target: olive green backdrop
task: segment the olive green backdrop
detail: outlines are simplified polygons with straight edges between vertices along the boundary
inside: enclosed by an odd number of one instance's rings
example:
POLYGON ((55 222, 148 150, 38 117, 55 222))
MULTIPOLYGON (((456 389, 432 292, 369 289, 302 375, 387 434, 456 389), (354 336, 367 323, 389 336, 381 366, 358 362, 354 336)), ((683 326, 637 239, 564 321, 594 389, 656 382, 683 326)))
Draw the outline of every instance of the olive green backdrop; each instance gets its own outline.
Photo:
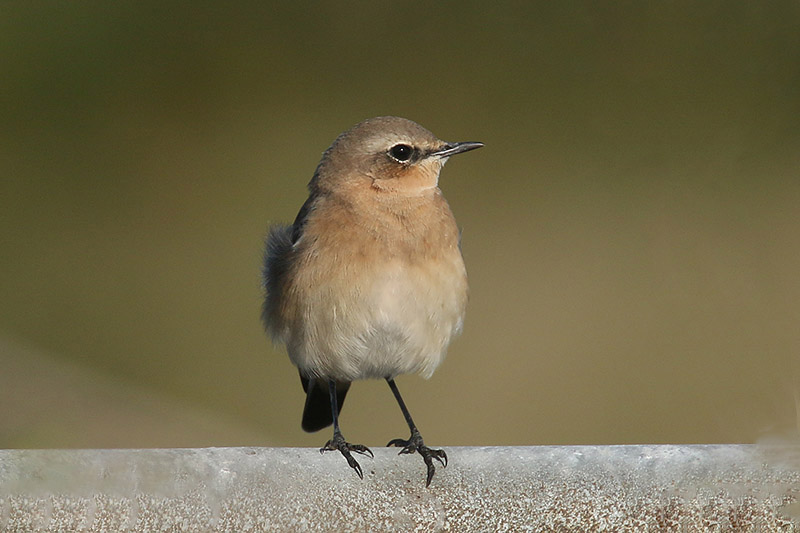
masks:
MULTIPOLYGON (((322 445, 329 434, 304 435, 299 426, 303 397, 297 374, 282 349, 270 346, 259 321, 261 247, 269 222, 293 220, 320 155, 340 131, 369 116, 394 113, 417 121, 448 141, 482 140, 487 147, 449 162, 439 182, 460 223, 472 291, 465 330, 432 380, 404 376, 397 381, 429 445, 746 442, 797 435, 800 398, 800 5, 796 2, 362 2, 331 3, 205 2, 25 2, 3 2, 0 14, 0 447, 101 447, 247 445, 322 445)), ((400 413, 384 383, 370 382, 355 385, 343 410, 343 432, 352 441, 378 446, 407 432, 400 413)))

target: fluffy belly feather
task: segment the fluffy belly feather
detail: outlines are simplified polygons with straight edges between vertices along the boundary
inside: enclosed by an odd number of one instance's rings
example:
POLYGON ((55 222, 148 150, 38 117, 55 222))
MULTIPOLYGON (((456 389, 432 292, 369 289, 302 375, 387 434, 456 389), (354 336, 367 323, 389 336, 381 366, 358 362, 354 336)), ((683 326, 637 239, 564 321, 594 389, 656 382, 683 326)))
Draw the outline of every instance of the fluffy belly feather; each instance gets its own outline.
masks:
POLYGON ((443 359, 448 345, 461 329, 466 301, 466 277, 460 254, 448 263, 427 264, 425 269, 399 262, 383 265, 379 273, 352 280, 347 290, 318 287, 321 292, 307 301, 314 303, 306 308, 303 327, 294 329, 303 333, 288 342, 292 361, 307 374, 349 381, 360 379, 392 377, 400 374, 419 373, 428 378, 443 359))

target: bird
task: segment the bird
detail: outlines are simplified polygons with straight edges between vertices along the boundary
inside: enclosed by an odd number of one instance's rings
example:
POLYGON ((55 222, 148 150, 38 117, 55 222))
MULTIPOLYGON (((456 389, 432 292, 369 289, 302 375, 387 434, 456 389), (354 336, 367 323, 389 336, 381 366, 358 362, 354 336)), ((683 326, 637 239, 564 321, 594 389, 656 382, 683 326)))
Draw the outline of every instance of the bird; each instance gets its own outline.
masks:
POLYGON ((352 381, 381 378, 387 382, 411 431, 408 439, 393 439, 386 445, 401 447, 400 454, 421 454, 427 469, 426 488, 435 474, 434 460, 446 467, 446 451, 427 447, 394 381, 401 374, 419 374, 428 379, 444 358, 449 344, 462 330, 468 296, 467 274, 461 251, 461 232, 439 186, 439 174, 449 157, 482 147, 481 142, 445 142, 412 120, 393 116, 382 116, 364 120, 338 136, 322 156, 308 185, 308 197, 291 225, 271 225, 266 240, 262 278, 265 295, 261 318, 274 343, 285 346, 292 363, 297 367, 306 396, 301 425, 306 432, 316 432, 333 424, 333 436, 319 451, 338 451, 362 480, 363 471, 351 452, 375 458, 368 446, 346 442, 339 427, 339 414, 352 381))

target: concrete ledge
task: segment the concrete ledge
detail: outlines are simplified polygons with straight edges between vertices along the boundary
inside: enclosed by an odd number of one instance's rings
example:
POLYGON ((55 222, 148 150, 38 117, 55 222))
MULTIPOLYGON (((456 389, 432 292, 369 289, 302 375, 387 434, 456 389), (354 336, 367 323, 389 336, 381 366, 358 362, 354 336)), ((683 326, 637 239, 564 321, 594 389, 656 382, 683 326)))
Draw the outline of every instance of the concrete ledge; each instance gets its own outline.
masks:
POLYGON ((419 456, 397 456, 397 449, 375 448, 375 459, 357 456, 364 470, 364 481, 358 478, 338 453, 296 448, 234 448, 137 450, 0 450, 0 531, 564 531, 765 531, 800 532, 800 446, 705 445, 689 446, 446 447, 451 462, 447 468, 439 467, 429 490, 424 488, 424 466, 419 456))

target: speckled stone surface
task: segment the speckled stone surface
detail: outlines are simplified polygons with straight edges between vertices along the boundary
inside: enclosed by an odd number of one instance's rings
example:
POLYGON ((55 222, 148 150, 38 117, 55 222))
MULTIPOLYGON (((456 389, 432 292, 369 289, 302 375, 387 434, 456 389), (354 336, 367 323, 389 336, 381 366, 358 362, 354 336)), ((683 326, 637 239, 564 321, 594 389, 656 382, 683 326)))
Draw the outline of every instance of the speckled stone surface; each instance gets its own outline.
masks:
POLYGON ((424 467, 420 456, 397 455, 397 449, 375 448, 375 459, 359 456, 365 479, 360 480, 337 453, 295 448, 228 448, 143 450, 0 450, 0 531, 167 531, 345 531, 526 531, 549 532, 594 531, 705 531, 800 532, 800 446, 750 446, 740 445, 658 446, 494 447, 446 447, 451 462, 447 468, 438 468, 430 488, 424 488, 424 467))

